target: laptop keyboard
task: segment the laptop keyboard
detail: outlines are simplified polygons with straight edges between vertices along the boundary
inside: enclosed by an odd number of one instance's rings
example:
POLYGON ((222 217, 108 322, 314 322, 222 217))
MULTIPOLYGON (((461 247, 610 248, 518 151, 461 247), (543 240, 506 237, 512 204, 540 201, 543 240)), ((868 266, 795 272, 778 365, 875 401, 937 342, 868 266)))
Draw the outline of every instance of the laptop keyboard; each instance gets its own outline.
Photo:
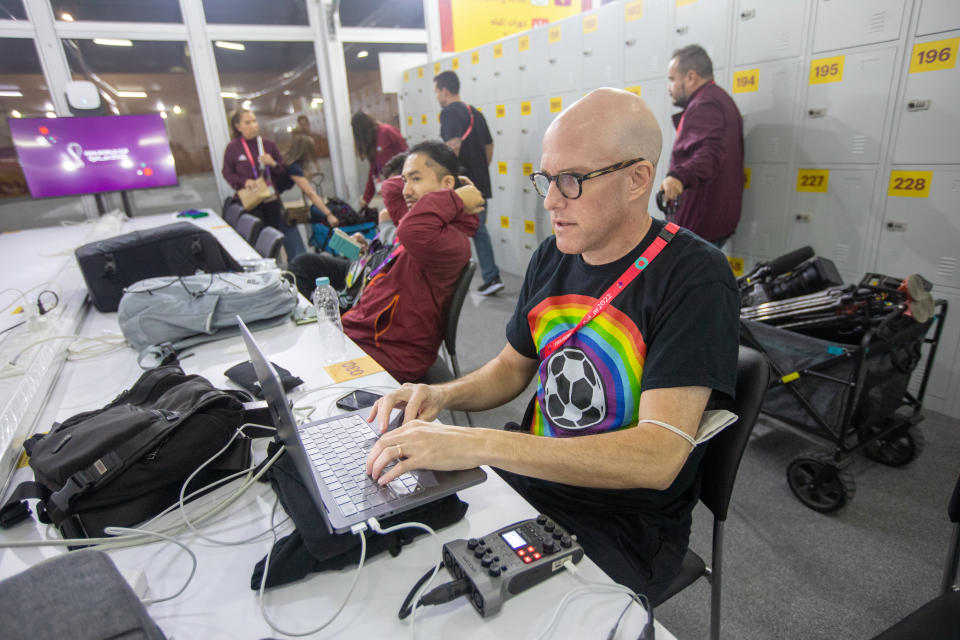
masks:
POLYGON ((408 472, 381 487, 367 475, 365 470, 367 454, 377 439, 368 424, 357 414, 317 425, 300 428, 300 436, 308 456, 323 481, 331 491, 343 516, 351 516, 391 501, 423 490, 415 474, 408 472))

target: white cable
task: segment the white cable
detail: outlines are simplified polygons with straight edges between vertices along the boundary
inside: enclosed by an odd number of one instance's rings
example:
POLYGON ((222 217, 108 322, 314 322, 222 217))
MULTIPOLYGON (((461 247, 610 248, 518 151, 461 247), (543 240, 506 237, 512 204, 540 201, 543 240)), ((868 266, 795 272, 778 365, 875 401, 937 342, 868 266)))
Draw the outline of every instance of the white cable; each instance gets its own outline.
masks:
POLYGON ((328 627, 339 615, 345 607, 351 596, 357 583, 364 564, 366 553, 366 539, 365 534, 366 526, 362 523, 353 527, 352 532, 361 536, 361 556, 351 584, 341 604, 331 617, 321 625, 311 630, 300 632, 294 632, 279 628, 269 617, 266 610, 264 599, 264 590, 267 579, 271 554, 277 540, 274 521, 279 499, 276 499, 271 512, 271 530, 273 530, 273 541, 264 560, 264 566, 258 593, 259 606, 262 617, 272 629, 280 634, 297 637, 301 637, 314 634, 328 627))
POLYGON ((135 533, 151 537, 155 537, 178 546, 189 555, 192 562, 190 573, 186 580, 179 590, 171 595, 159 598, 144 599, 142 601, 144 605, 151 605, 171 600, 182 594, 190 584, 196 572, 198 562, 195 554, 183 543, 167 535, 150 531, 129 527, 105 527, 104 532, 110 535, 112 532, 127 533, 135 533))
POLYGON ((407 528, 418 528, 423 530, 430 534, 437 543, 440 548, 440 554, 441 562, 435 563, 433 571, 430 577, 414 595, 410 602, 413 604, 410 626, 411 638, 415 638, 415 625, 417 606, 419 600, 432 584, 442 564, 442 543, 436 533, 432 528, 425 524, 417 522, 408 522, 399 524, 383 529, 376 518, 371 517, 366 522, 371 529, 381 535, 407 528))

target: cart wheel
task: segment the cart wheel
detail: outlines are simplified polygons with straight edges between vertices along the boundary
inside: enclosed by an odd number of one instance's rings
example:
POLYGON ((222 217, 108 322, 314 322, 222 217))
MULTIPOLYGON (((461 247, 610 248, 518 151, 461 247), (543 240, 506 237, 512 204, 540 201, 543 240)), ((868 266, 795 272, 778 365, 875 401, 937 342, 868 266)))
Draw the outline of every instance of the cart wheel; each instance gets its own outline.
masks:
MULTIPOLYGON (((876 439, 869 442, 863 448, 865 455, 871 459, 886 466, 897 467, 903 466, 911 462, 922 451, 924 441, 921 433, 915 428, 890 439, 876 439)), ((889 425, 882 424, 873 426, 859 432, 858 436, 862 442, 889 425)))
POLYGON ((853 476, 849 471, 839 468, 831 455, 818 452, 807 452, 794 459, 789 465, 787 471, 788 484, 795 495, 805 506, 822 513, 830 513, 842 507, 854 497, 856 487, 853 476))

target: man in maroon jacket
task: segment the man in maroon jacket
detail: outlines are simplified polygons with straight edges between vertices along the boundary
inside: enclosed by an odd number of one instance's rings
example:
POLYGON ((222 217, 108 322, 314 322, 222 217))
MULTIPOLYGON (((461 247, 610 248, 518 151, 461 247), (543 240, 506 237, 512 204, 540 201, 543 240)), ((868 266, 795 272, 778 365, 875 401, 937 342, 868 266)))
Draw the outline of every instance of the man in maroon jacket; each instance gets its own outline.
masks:
POLYGON ((720 248, 735 231, 740 217, 744 177, 743 119, 731 97, 714 83, 712 61, 700 45, 690 45, 674 52, 668 71, 668 89, 674 104, 684 110, 672 116, 676 131, 669 171, 661 186, 667 202, 680 198, 678 210, 671 220, 696 233, 720 248))
POLYGON ((421 380, 435 360, 444 335, 444 323, 447 309, 458 279, 471 254, 470 239, 476 232, 479 222, 477 215, 485 202, 476 187, 468 185, 456 189, 458 161, 452 150, 440 141, 429 141, 413 146, 403 166, 403 197, 408 208, 392 206, 385 195, 388 210, 397 226, 397 237, 400 247, 370 281, 356 306, 342 316, 344 332, 400 382, 421 380))

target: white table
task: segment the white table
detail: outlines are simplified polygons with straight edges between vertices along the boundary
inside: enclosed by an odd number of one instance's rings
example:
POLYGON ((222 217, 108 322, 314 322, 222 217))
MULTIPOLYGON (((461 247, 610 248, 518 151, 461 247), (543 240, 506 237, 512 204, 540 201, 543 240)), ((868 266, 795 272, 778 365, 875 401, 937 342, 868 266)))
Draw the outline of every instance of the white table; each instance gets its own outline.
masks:
MULTIPOLYGON (((171 601, 150 606, 149 611, 167 635, 177 639, 259 638, 279 635, 260 617, 257 594, 248 587, 253 569, 272 543, 269 535, 239 546, 215 545, 188 532, 177 536, 199 556, 198 572, 184 594, 171 601)), ((385 553, 370 560, 363 569, 356 588, 344 611, 327 629, 311 637, 377 637, 409 634, 410 620, 399 621, 395 615, 404 597, 417 578, 440 558, 438 543, 423 535, 394 558, 385 553)), ((564 571, 555 577, 507 601, 499 614, 484 621, 464 599, 419 610, 415 634, 421 638, 534 638, 552 616, 562 596, 581 583, 564 571)), ((291 394, 296 406, 315 405, 314 418, 331 413, 334 399, 354 387, 393 388, 396 384, 385 371, 336 387, 318 362, 320 337, 313 325, 297 326, 291 322, 256 332, 256 338, 270 359, 306 380, 305 386, 291 394)), ((84 410, 101 407, 140 376, 134 351, 126 348, 94 360, 66 363, 38 422, 46 425, 84 410)), ((317 574, 297 583, 267 591, 266 602, 270 618, 289 631, 306 631, 326 620, 339 605, 353 577, 355 569, 317 574)), ((438 533, 442 541, 480 536, 518 520, 535 516, 535 511, 491 470, 485 483, 459 493, 470 506, 464 520, 438 533)), ((190 560, 177 546, 159 543, 109 552, 121 570, 145 572, 152 597, 168 595, 179 589, 189 572, 190 560)), ((242 540, 267 530, 274 496, 268 485, 257 484, 220 516, 200 529, 205 535, 222 540, 242 540)), ((627 601, 626 595, 588 594, 571 600, 551 638, 579 638, 604 636, 627 601)), ((181 361, 186 372, 204 375, 216 386, 231 387, 222 371, 247 357, 241 341, 236 338, 197 346, 181 361)), ((9 576, 62 551, 59 547, 0 549, 0 578, 9 576)), ((117 331, 116 315, 90 311, 83 322, 83 335, 117 331)), ((0 534, 0 540, 37 540, 46 534, 44 525, 25 523, 0 534)), ((646 616, 634 605, 618 638, 636 638, 646 616)), ((188 505, 187 513, 199 514, 230 491, 225 487, 188 505)), ((579 565, 581 575, 597 580, 609 580, 587 557, 579 565)), ((222 240, 235 257, 247 249, 222 240)), ((218 229, 217 219, 208 222, 218 236, 233 231, 218 229)), ((672 638, 668 631, 657 625, 657 638, 672 638)), ((292 530, 289 521, 278 528, 280 536, 292 530)), ((443 570, 434 584, 450 579, 443 570)), ((20 470, 17 480, 29 477, 27 470, 20 470)), ((174 523, 179 516, 171 514, 166 521, 174 523)))

